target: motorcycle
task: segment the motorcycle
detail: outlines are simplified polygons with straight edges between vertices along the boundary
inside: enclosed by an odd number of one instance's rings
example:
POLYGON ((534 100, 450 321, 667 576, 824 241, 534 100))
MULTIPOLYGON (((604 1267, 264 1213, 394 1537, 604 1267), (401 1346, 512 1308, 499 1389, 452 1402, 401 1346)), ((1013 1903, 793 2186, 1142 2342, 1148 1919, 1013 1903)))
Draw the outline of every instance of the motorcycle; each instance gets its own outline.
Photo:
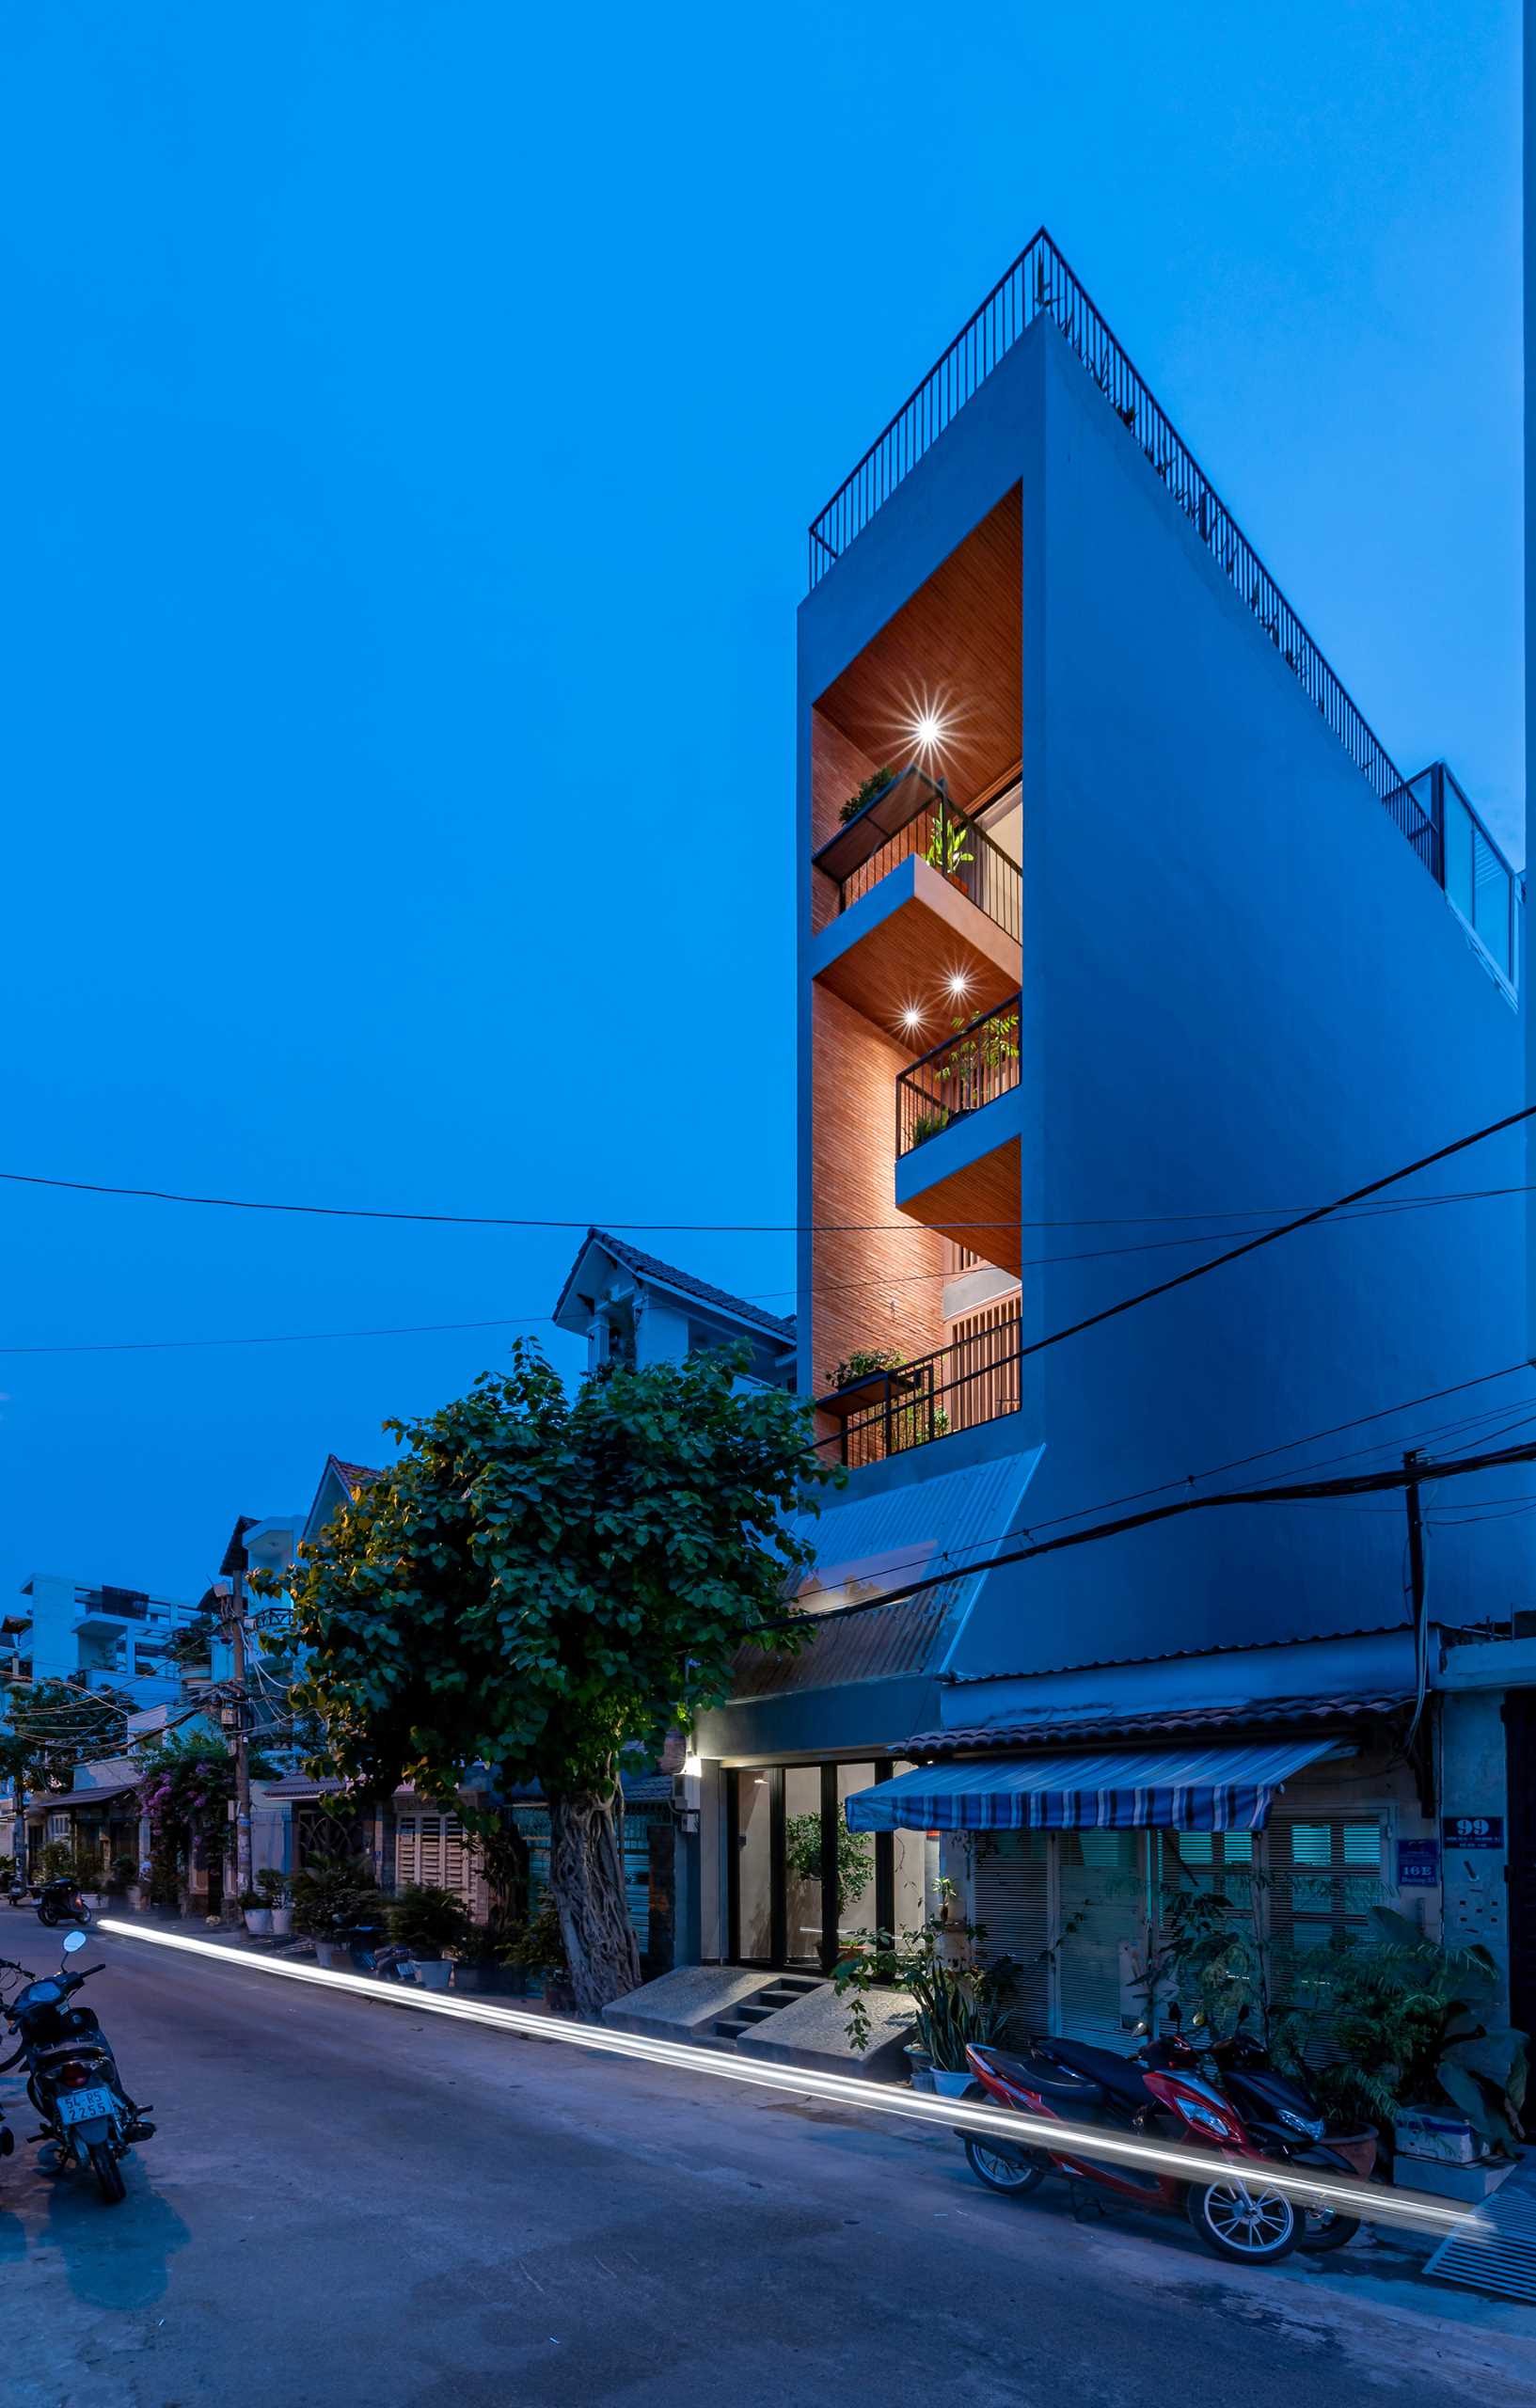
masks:
POLYGON ((42 1884, 37 1899, 37 1911, 40 1922, 49 1928, 62 1922, 71 1920, 82 1925, 88 1925, 91 1914, 81 1891, 72 1878, 65 1877, 50 1880, 42 1884))
MULTIPOLYGON (((1368 2127, 1330 2131, 1324 2111, 1296 2081, 1275 2068, 1262 2043, 1242 2028, 1247 2018, 1243 2010, 1233 2032, 1221 2040, 1209 2036, 1202 2044, 1183 2035, 1180 2011, 1175 2004, 1167 2009, 1168 2034, 1142 2051, 1147 2063, 1203 2068, 1236 2107, 1247 2130, 1268 2157, 1366 2181, 1373 2174, 1380 2136, 1368 2127)), ((1297 2246, 1306 2254, 1322 2254, 1342 2247, 1358 2232, 1360 2222, 1321 2201, 1306 2203, 1297 2246)), ((1194 2034, 1209 2030, 1202 2011, 1191 2018, 1194 2034)))
POLYGON ((972 2043, 965 2052, 971 2067, 990 2101, 1034 2117, 1136 2137, 1175 2137, 1182 2144, 1222 2153, 1210 2181, 1109 2159, 1100 2160, 1065 2144, 1059 2148, 1014 2143, 998 2134, 962 2136, 970 2169, 990 2189, 1015 2197, 1030 2194, 1053 2172, 1111 2193, 1128 2204, 1185 2215, 1201 2242, 1220 2258, 1247 2264, 1274 2263, 1297 2246, 1303 2218, 1288 2194, 1243 2175, 1243 2161, 1260 2161, 1264 2154, 1230 2099, 1193 2071, 1167 2066, 1148 2066, 1086 2044, 1037 2038, 1024 2057, 972 2043))
POLYGON ((103 1965, 70 1973, 67 1961, 87 1944, 84 1932, 72 1931, 65 1939, 59 1974, 36 1978, 14 1961, 0 1959, 0 1972, 21 1975, 22 1985, 0 2002, 5 2017, 21 2045, 0 2064, 0 2072, 24 2062, 27 2097, 43 2120, 43 2130, 34 2136, 53 2145, 59 2172, 67 2165, 91 2169, 106 2204, 119 2203, 126 2193, 119 2162, 131 2144, 152 2137, 155 2128, 124 2091, 111 2048, 92 2010, 71 2005, 71 1997, 103 1965))

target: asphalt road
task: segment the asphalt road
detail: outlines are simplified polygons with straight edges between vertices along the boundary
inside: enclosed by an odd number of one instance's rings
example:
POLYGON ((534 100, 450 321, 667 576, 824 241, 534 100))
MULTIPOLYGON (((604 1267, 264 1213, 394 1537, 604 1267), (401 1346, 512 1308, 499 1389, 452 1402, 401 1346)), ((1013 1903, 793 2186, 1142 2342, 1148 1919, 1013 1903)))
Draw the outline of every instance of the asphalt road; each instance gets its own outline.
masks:
MULTIPOLYGON (((1536 2399, 1536 2317, 1414 2283, 1401 2256, 1354 2244, 1325 2276, 1298 2258, 1272 2273, 1223 2268, 1171 2218, 1074 2224, 1059 2187, 1021 2204, 983 2193, 948 2141, 690 2076, 680 2076, 172 1956, 134 1940, 96 1938, 81 1963, 111 1958, 89 1992, 137 2097, 154 2101, 159 2134, 129 2158, 127 2202, 108 2210, 85 2182, 40 2176, 14 2076, 0 2079, 19 2150, 0 2166, 0 2396, 7 2408, 197 2408, 207 2402, 368 2408, 789 2407, 940 2397, 957 2408, 1035 2401, 1063 2408, 1322 2408, 1365 2397, 1392 2408, 1500 2408, 1536 2399)), ((56 1960, 52 1937, 14 1913, 0 1920, 0 1951, 40 1970, 56 1960)))

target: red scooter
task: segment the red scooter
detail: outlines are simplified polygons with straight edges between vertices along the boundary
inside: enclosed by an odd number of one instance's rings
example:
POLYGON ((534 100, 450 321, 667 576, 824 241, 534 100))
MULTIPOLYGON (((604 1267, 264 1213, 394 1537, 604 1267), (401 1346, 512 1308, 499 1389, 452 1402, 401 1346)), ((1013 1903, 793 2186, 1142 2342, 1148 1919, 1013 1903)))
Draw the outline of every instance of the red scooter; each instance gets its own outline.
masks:
POLYGON ((1075 2042, 1037 2040, 1024 2058, 979 2044, 966 2049, 970 2066, 991 2101, 1035 2117, 1221 2152, 1210 2182, 1130 2162, 1014 2143, 1000 2135, 964 2135, 964 2147, 970 2167, 989 2188, 1017 2197, 1031 2193, 1052 2172, 1110 2192, 1127 2204, 1185 2214, 1202 2242, 1223 2258, 1252 2264, 1275 2262, 1294 2249, 1301 2218, 1289 2196, 1259 2180, 1243 2180, 1242 2162, 1263 2158, 1229 2099, 1192 2072, 1132 2063, 1112 2052, 1075 2042))

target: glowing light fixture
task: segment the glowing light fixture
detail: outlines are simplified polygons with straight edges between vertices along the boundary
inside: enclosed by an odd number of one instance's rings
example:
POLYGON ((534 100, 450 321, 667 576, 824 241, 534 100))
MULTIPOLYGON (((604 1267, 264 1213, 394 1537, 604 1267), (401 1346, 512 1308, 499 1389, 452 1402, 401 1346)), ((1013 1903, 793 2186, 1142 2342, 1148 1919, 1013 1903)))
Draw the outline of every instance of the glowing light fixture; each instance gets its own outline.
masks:
POLYGON ((923 1013, 921 1007, 916 1005, 907 1005, 900 1013, 900 1023, 903 1033, 910 1036, 917 1033, 921 1028, 923 1021, 923 1013))
POLYGON ((684 1778, 701 1778, 703 1771, 703 1760, 696 1752, 689 1751, 685 1755, 682 1766, 682 1774, 684 1778))
POLYGON ((946 983, 949 995, 956 1002, 963 1001, 969 990, 970 983, 968 975, 962 972, 956 972, 950 975, 946 983))

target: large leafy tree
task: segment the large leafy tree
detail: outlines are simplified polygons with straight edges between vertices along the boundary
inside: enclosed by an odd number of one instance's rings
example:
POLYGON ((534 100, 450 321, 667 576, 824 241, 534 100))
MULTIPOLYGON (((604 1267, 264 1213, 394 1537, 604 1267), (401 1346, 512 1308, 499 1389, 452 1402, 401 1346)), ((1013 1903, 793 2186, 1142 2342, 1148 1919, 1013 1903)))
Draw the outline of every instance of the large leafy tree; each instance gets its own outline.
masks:
POLYGON ((488 1765, 505 1788, 539 1782, 551 1818, 550 1881, 580 2013, 591 2015, 639 1982, 639 1957, 625 1898, 617 1813, 622 1752, 660 1747, 668 1731, 724 1697, 738 1649, 794 1650, 803 1634, 782 1628, 787 1577, 809 1567, 814 1551, 786 1529, 784 1516, 834 1477, 812 1450, 808 1412, 781 1391, 737 1389, 729 1354, 593 1374, 572 1396, 535 1345, 518 1340, 507 1373, 482 1375, 469 1394, 422 1420, 385 1424, 404 1449, 394 1466, 344 1507, 290 1576, 296 1639, 310 1652, 297 1700, 325 1719, 325 1768, 374 1794, 404 1781, 443 1803, 453 1801, 471 1765, 488 1765))

